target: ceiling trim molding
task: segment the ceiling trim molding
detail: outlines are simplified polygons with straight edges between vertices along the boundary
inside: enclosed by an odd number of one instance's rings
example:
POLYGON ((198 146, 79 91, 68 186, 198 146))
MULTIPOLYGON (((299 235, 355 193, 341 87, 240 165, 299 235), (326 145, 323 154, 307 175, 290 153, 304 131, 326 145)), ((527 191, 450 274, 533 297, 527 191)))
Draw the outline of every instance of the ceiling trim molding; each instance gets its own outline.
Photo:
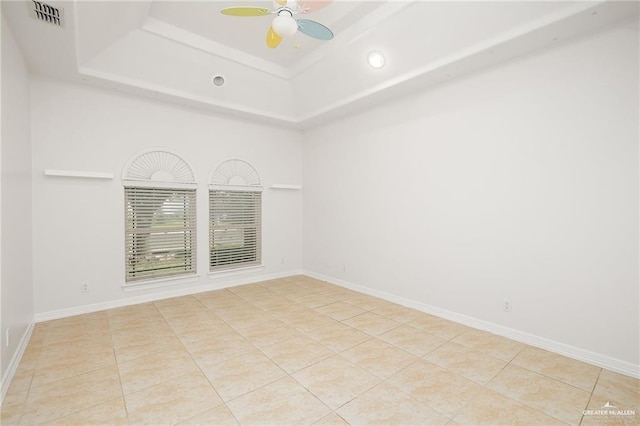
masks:
POLYGON ((241 105, 218 101, 214 102, 209 98, 202 96, 198 96, 184 91, 176 90, 154 84, 149 82, 131 78, 85 66, 79 68, 79 73, 84 76, 83 80, 92 79, 108 83, 107 87, 114 87, 112 83, 132 89, 132 92, 154 94, 160 97, 166 97, 175 99, 179 99, 185 103, 211 107, 216 110, 221 111, 231 111, 246 116, 250 116, 264 118, 288 125, 297 124, 298 120, 297 117, 278 114, 275 114, 271 111, 252 108, 241 105))
POLYGON ((271 62, 226 46, 190 32, 150 17, 147 17, 141 29, 147 32, 184 45, 237 63, 272 75, 287 80, 291 78, 291 73, 287 68, 275 64, 271 62))

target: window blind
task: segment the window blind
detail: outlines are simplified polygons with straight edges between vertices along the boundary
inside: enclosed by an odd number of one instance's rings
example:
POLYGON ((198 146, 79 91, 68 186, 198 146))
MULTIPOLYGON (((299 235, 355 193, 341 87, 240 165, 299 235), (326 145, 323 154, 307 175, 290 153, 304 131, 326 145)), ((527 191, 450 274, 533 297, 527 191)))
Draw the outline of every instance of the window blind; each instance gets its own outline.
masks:
POLYGON ((261 192, 222 190, 210 190, 210 236, 209 240, 210 250, 210 271, 260 264, 261 260, 261 192))
POLYGON ((126 282, 191 273, 196 272, 196 189, 149 188, 143 187, 125 187, 125 212, 126 230, 125 241, 126 263, 126 282))

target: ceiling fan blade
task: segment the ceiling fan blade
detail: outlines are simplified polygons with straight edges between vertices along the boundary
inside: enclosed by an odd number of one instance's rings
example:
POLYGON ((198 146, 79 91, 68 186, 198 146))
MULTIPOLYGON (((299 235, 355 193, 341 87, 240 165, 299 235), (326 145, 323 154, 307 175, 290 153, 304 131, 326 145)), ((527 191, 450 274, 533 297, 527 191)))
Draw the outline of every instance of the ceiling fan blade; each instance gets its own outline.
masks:
POLYGON ((230 7, 222 9, 221 12, 223 14, 233 16, 260 16, 269 15, 271 12, 271 10, 266 8, 258 7, 239 6, 237 7, 230 7))
POLYGON ((304 0, 300 2, 300 9, 305 13, 311 13, 323 8, 333 2, 333 0, 304 0))
POLYGON ((325 26, 317 22, 311 20, 303 19, 297 20, 298 26, 298 30, 306 35, 316 39, 323 40, 331 40, 334 36, 331 30, 325 26))
POLYGON ((267 34, 266 42, 268 47, 271 48, 275 48, 280 44, 283 39, 283 38, 274 31, 272 27, 269 27, 267 34))

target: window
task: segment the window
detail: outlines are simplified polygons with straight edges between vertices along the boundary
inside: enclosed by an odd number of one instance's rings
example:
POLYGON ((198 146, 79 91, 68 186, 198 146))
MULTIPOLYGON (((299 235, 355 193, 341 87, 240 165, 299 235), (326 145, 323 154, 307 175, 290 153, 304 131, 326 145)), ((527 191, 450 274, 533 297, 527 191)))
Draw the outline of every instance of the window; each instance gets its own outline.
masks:
POLYGON ((209 204, 209 227, 210 271, 216 271, 261 265, 261 222, 262 188, 256 171, 250 164, 242 160, 226 160, 214 170, 210 179, 209 204))
POLYGON ((210 270, 216 270, 243 266, 258 265, 261 261, 261 192, 210 190, 210 270))
POLYGON ((138 285, 137 281, 196 274, 196 185, 191 167, 175 153, 167 150, 153 150, 134 157, 124 169, 123 176, 125 203, 125 286, 138 285))
POLYGON ((177 275, 196 272, 196 191, 192 189, 125 187, 126 229, 125 245, 126 249, 126 282, 131 281, 177 275))

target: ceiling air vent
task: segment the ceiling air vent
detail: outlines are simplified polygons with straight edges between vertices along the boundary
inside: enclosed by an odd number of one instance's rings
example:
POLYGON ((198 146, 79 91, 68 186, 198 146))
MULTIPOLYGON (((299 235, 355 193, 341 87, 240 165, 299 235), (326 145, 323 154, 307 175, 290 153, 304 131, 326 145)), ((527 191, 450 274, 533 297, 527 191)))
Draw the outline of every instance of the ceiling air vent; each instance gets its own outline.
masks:
POLYGON ((52 24, 56 26, 63 27, 63 9, 49 5, 43 2, 32 0, 32 2, 29 6, 30 15, 35 19, 46 22, 52 24))

